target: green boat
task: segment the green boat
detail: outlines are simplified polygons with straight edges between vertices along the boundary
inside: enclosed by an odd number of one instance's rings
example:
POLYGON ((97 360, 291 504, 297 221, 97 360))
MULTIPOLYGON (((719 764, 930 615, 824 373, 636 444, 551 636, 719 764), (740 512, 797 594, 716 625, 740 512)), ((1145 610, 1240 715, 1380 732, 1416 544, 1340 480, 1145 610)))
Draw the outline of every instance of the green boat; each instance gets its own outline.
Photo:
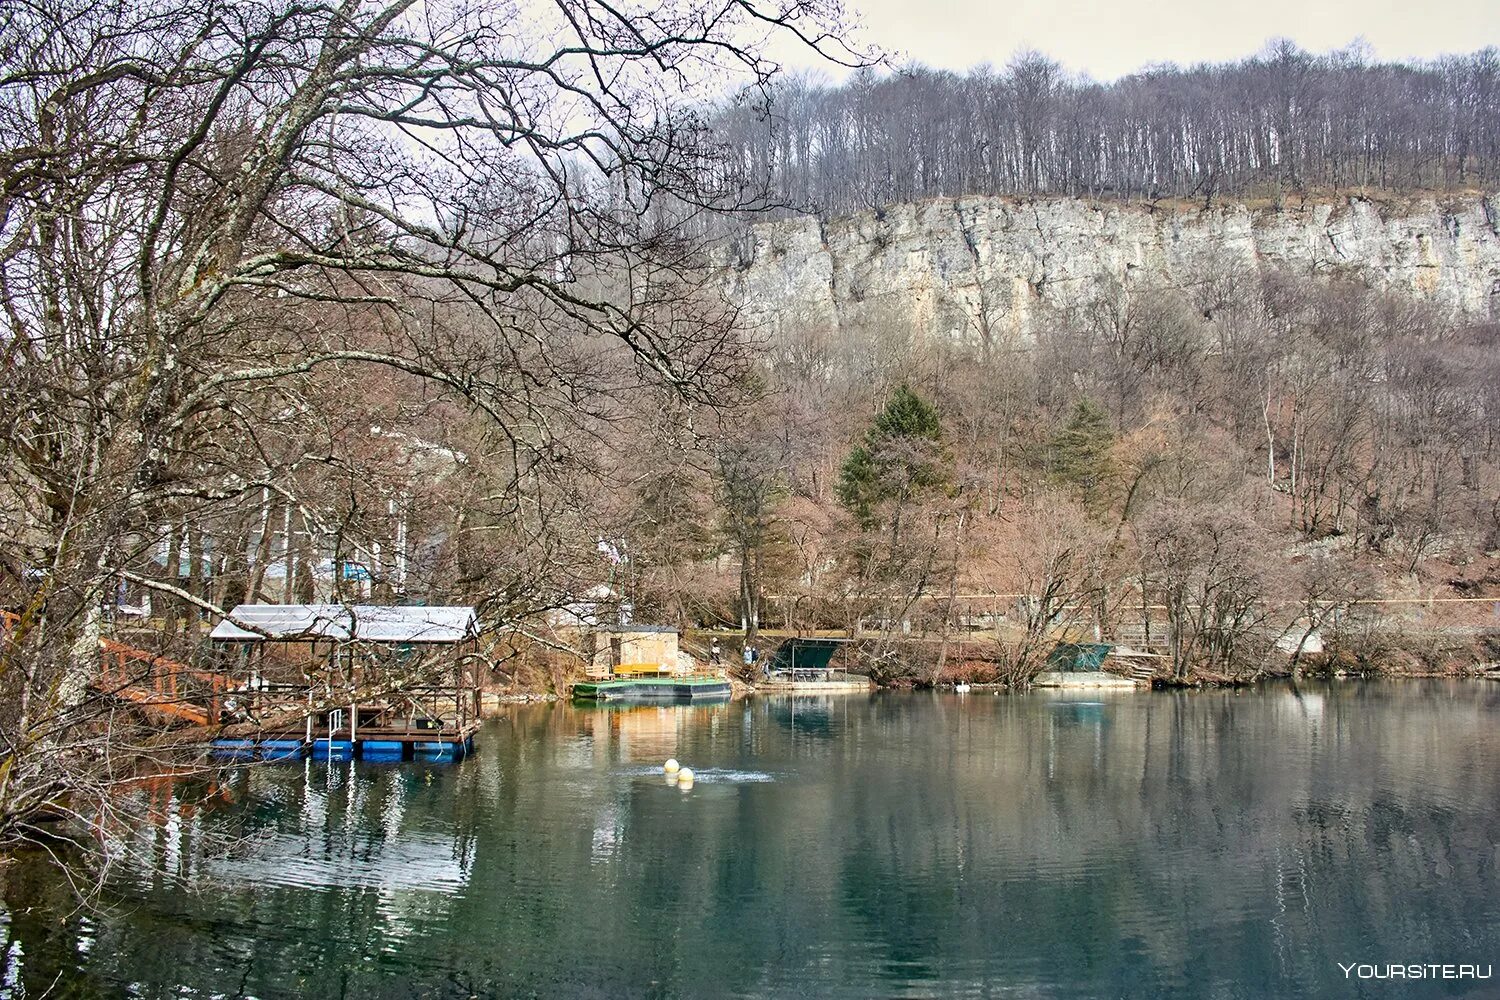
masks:
POLYGON ((572 696, 575 700, 602 701, 633 700, 637 701, 726 700, 731 696, 731 686, 727 679, 713 677, 633 677, 581 682, 572 687, 572 696))

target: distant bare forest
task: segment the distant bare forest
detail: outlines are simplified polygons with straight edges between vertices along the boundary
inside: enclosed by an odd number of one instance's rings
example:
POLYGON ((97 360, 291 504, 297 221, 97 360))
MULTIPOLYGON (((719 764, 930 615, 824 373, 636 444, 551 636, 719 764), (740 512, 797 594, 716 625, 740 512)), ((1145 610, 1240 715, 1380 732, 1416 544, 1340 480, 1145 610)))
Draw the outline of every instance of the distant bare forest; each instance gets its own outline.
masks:
POLYGON ((798 78, 779 82, 770 116, 750 105, 725 112, 717 124, 731 164, 790 208, 834 214, 928 197, 974 195, 1038 195, 1215 200, 1280 194, 1288 189, 1443 190, 1491 185, 1500 179, 1500 54, 1493 48, 1416 64, 1373 63, 1359 46, 1319 56, 1278 40, 1255 57, 1231 64, 1155 68, 1106 84, 1067 75, 1059 64, 1037 53, 1022 53, 1000 71, 986 67, 962 74, 917 67, 886 76, 865 69, 838 86, 798 78))

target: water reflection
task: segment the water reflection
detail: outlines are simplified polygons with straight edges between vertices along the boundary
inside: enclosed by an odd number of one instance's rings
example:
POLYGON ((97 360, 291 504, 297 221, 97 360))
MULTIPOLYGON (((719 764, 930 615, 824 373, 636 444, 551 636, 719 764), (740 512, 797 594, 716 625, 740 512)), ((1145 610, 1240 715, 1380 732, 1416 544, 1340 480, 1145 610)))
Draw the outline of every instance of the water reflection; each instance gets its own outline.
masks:
MULTIPOLYGON (((349 996, 920 995, 1171 996, 1358 995, 1337 962, 1493 962, 1500 950, 1500 822, 1494 774, 1500 751, 1494 685, 1436 682, 1233 693, 987 696, 904 694, 616 709, 522 707, 485 729, 477 756, 456 766, 325 764, 240 769, 224 781, 227 804, 206 812, 178 809, 140 835, 153 860, 115 887, 118 904, 96 920, 70 912, 65 891, 39 867, 10 868, 6 888, 6 987, 67 996, 349 996), (694 767, 699 781, 685 794, 658 772, 667 756, 694 767)), ((1441 981, 1405 985, 1401 995, 1449 995, 1441 981)))

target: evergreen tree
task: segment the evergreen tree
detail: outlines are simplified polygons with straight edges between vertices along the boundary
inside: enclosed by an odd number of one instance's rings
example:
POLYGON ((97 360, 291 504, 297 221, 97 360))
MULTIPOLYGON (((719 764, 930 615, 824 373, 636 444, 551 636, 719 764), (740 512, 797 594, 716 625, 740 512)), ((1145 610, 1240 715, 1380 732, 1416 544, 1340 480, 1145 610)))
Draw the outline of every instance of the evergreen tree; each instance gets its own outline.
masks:
POLYGON ((854 449, 843 464, 837 494, 840 501, 868 531, 881 524, 881 508, 890 501, 905 501, 942 486, 947 481, 947 457, 943 449, 941 423, 936 409, 903 383, 897 389, 866 434, 863 443, 854 449))
POLYGON ((1051 445, 1051 476, 1058 485, 1074 490, 1086 504, 1092 505, 1101 498, 1105 486, 1113 474, 1111 455, 1113 437, 1106 412, 1089 398, 1085 397, 1077 402, 1067 422, 1053 437, 1051 445))

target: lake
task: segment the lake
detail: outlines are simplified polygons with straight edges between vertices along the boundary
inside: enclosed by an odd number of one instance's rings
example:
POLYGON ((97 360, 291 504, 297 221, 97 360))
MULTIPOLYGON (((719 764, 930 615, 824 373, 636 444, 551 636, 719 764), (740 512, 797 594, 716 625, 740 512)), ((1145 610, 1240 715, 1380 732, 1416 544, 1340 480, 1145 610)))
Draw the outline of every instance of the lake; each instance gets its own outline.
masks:
POLYGON ((1269 687, 1245 692, 1086 694, 897 693, 644 708, 515 707, 482 729, 475 757, 456 765, 301 762, 229 769, 202 808, 167 784, 154 790, 157 820, 135 837, 141 860, 118 871, 99 909, 78 910, 54 871, 32 858, 6 870, 3 995, 75 997, 1041 997, 1500 996, 1500 979, 1362 980, 1351 966, 1496 964, 1500 957, 1500 683, 1426 681, 1269 687), (698 770, 690 791, 668 784, 659 767, 670 756, 698 770))

